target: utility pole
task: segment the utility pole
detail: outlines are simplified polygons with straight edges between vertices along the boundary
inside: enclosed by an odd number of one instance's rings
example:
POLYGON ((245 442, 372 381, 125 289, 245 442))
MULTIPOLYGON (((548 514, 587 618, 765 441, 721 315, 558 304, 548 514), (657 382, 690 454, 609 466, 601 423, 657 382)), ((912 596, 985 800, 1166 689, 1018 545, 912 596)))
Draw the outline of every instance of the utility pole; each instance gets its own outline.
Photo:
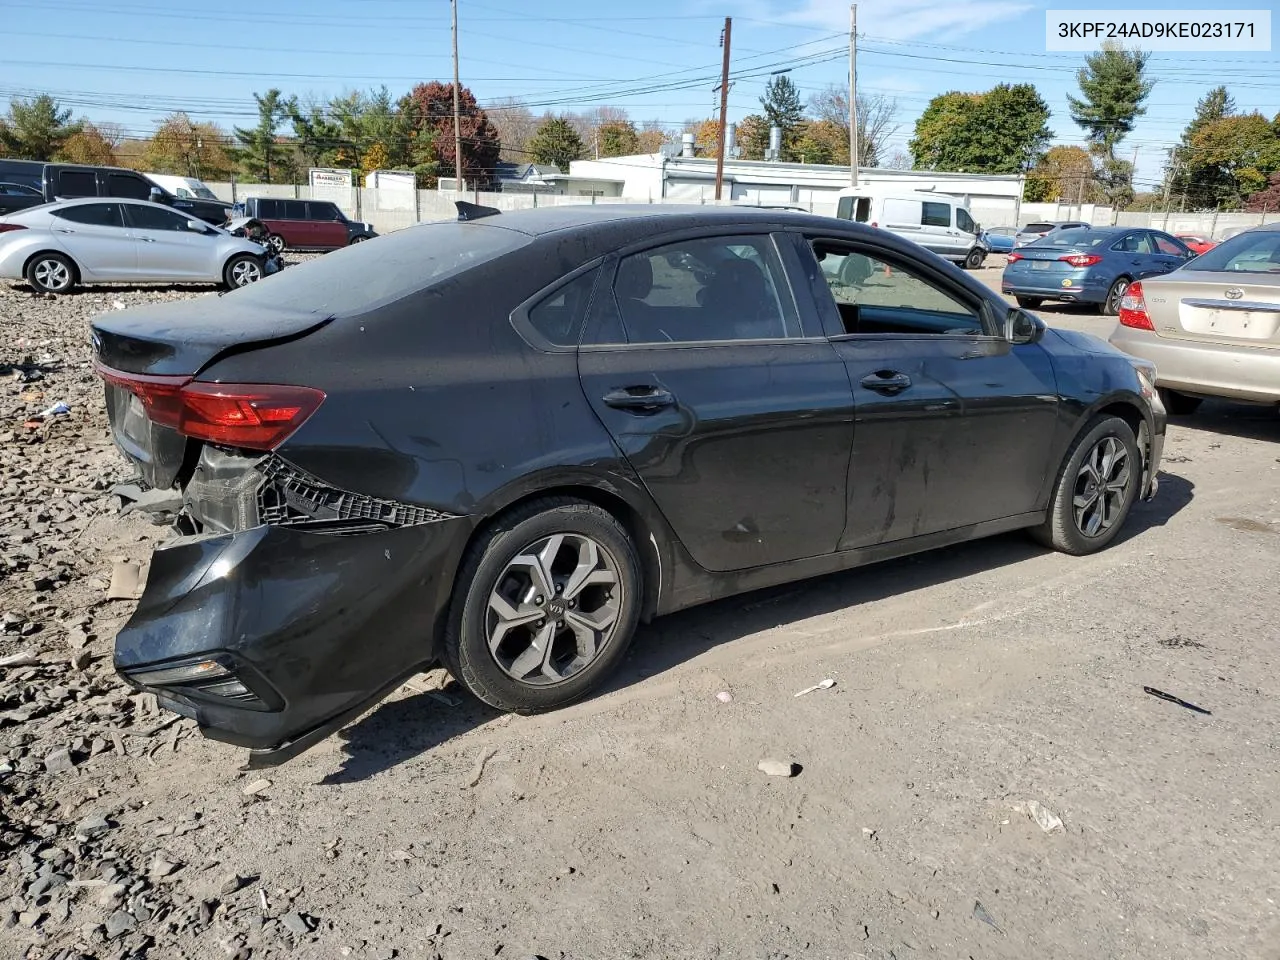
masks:
POLYGON ((853 187, 858 187, 858 159, 859 155, 858 116, 856 97, 857 9, 857 3, 852 3, 850 10, 849 56, 849 93, 848 97, 850 140, 850 182, 853 187))
POLYGON ((724 163, 726 150, 727 102, 729 83, 730 51, 732 18, 726 16, 721 41, 723 50, 721 79, 719 88, 720 98, 718 128, 718 141, 714 196, 717 201, 721 199, 724 163))
POLYGON ((457 0, 451 0, 452 22, 453 86, 453 113, 455 160, 456 190, 461 193, 463 189, 463 159, 461 147, 460 118, 460 92, 458 46, 457 0))

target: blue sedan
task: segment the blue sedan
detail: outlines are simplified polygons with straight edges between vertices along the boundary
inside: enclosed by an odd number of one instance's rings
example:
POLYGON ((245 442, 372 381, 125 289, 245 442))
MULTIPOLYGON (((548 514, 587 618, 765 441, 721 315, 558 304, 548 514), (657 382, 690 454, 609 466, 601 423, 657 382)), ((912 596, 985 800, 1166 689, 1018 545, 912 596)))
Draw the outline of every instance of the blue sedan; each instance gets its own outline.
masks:
POLYGON ((1017 231, 1017 227, 995 227, 984 231, 982 239, 990 253, 1005 254, 1012 252, 1015 246, 1014 236, 1017 231))
POLYGON ((1002 277, 1001 292, 1014 296, 1021 307, 1034 310, 1045 300, 1098 304, 1104 314, 1115 315, 1130 283, 1147 277, 1167 274, 1196 256, 1186 245, 1167 233, 1143 228, 1111 227, 1061 230, 1011 253, 1002 277))

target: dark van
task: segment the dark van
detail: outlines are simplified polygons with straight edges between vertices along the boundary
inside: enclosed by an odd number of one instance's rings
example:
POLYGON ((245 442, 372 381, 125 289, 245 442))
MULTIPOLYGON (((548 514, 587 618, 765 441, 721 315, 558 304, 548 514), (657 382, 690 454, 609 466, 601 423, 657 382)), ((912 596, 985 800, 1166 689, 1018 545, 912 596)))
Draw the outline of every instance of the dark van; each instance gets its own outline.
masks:
POLYGON ((0 181, 33 187, 39 191, 39 196, 0 194, 0 215, 56 200, 86 197, 115 197, 149 201, 165 204, 189 216, 219 226, 229 218, 231 204, 220 201, 195 198, 178 198, 135 171, 117 167, 103 167, 14 160, 0 160, 0 181))

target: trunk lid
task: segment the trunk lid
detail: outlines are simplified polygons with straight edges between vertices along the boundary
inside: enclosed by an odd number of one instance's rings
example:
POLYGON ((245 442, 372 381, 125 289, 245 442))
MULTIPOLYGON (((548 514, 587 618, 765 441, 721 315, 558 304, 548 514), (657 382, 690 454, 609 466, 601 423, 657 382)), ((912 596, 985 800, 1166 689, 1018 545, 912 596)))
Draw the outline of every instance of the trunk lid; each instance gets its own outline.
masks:
POLYGON ((1143 292, 1148 312, 1157 335, 1165 338, 1225 343, 1280 349, 1280 275, 1244 274, 1201 272, 1185 268, 1173 275, 1143 280, 1143 292))
MULTIPOLYGON (((314 311, 281 309, 248 303, 239 296, 208 296, 177 304, 156 304, 103 315, 92 322, 92 339, 97 362, 108 370, 161 384, 188 380, 226 353, 261 348, 305 336, 328 323, 333 315, 314 311)), ((176 485, 185 466, 193 463, 201 444, 149 419, 141 399, 130 390, 106 378, 105 401, 114 440, 124 455, 135 464, 146 486, 164 490, 176 485)))

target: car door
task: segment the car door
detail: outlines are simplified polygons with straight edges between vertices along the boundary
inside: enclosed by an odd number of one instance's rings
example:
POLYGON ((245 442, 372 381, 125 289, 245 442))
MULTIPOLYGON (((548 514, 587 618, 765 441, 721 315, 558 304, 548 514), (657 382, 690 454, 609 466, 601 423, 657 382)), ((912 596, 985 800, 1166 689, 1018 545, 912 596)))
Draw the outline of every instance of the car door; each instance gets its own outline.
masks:
POLYGON ((835 349, 846 365, 854 396, 855 427, 849 474, 847 525, 839 547, 850 549, 925 535, 1033 512, 1042 496, 1057 427, 1057 389, 1050 360, 1039 345, 1012 346, 1000 333, 1001 318, 985 299, 922 260, 887 251, 867 242, 814 237, 800 244, 810 263, 810 285, 835 349))
POLYGON ((192 218, 174 211, 149 204, 122 204, 128 226, 137 248, 137 280, 208 280, 217 278, 218 271, 213 262, 215 245, 210 235, 192 230, 187 225, 192 218))
POLYGON ((137 263, 135 244, 125 227, 120 203, 104 202, 75 204, 56 211, 52 227, 53 236, 73 258, 85 279, 108 280, 132 279, 137 263))
POLYGON ((843 364, 820 331, 803 326, 773 238, 761 232, 739 235, 697 236, 638 251, 608 264, 592 304, 588 329, 579 352, 579 375, 586 398, 695 562, 709 571, 729 571, 830 553, 835 549, 845 522, 845 487, 852 433, 850 388, 843 364))
POLYGON ((307 205, 307 215, 314 242, 317 247, 325 249, 334 249, 346 246, 349 240, 347 226, 336 205, 331 202, 311 201, 307 205))
POLYGON ((1120 270, 1134 280, 1139 280, 1147 276, 1162 272, 1160 264, 1155 255, 1155 246, 1151 233, 1146 230, 1134 230, 1124 235, 1111 246, 1111 252, 1120 254, 1120 270))
POLYGON ((301 249, 315 249, 317 245, 312 223, 307 218, 306 202, 302 200, 282 200, 277 202, 283 214, 280 233, 285 239, 288 246, 301 249))
POLYGON ((1156 274, 1168 273, 1179 268, 1193 256, 1192 250, 1181 241, 1167 234, 1156 231, 1151 231, 1151 238, 1155 251, 1154 259, 1157 266, 1156 274))

